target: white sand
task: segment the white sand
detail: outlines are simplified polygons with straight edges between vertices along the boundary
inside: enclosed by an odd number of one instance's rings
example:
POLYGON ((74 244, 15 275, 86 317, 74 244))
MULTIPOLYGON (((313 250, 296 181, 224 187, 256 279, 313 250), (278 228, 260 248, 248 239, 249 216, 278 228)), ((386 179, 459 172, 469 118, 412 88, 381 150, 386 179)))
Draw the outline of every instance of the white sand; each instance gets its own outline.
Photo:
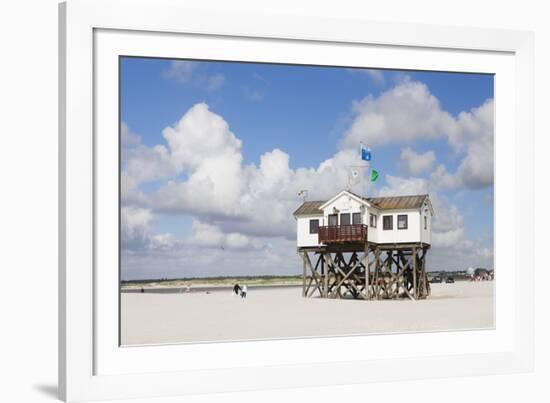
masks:
POLYGON ((432 284, 432 296, 422 301, 400 300, 366 301, 311 298, 301 298, 301 288, 260 289, 250 288, 246 301, 228 291, 216 291, 209 294, 203 292, 175 294, 133 293, 123 293, 121 300, 121 333, 123 345, 277 338, 421 331, 492 328, 494 324, 493 282, 459 282, 452 284, 432 284))

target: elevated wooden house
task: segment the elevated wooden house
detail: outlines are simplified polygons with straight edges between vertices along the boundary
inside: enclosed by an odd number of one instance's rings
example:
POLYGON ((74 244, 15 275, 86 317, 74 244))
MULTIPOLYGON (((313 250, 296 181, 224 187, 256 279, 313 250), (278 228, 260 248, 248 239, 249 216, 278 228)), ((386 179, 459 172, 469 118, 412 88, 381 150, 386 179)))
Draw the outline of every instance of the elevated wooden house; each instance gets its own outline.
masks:
POLYGON ((328 298, 350 297, 367 299, 394 298, 405 296, 412 299, 425 298, 430 294, 430 288, 426 271, 426 255, 431 243, 431 223, 434 212, 428 195, 401 196, 364 198, 349 191, 343 191, 326 201, 305 201, 294 213, 297 223, 297 249, 303 260, 304 268, 303 295, 308 297, 316 294, 328 298))

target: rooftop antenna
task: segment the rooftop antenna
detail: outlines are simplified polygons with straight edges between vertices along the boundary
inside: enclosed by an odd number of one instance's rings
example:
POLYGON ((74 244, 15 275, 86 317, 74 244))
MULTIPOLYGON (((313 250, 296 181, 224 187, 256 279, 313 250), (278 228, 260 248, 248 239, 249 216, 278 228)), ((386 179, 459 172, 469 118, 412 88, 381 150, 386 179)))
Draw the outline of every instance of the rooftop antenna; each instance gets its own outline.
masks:
POLYGON ((298 194, 298 197, 302 197, 303 202, 305 203, 307 199, 308 195, 308 190, 306 189, 302 190, 300 190, 298 194))

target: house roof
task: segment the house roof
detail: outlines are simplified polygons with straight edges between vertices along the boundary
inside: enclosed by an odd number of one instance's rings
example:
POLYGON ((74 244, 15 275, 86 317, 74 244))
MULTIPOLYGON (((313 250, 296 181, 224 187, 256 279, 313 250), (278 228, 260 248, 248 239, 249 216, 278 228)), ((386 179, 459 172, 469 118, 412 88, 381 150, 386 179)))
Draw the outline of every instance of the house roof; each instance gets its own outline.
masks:
POLYGON ((366 198, 366 200, 373 204, 377 208, 385 210, 406 209, 414 209, 421 208, 428 197, 427 193, 422 195, 393 196, 383 197, 378 197, 366 198))
MULTIPOLYGON (((418 209, 419 210, 427 199, 433 214, 433 212, 428 194, 423 194, 421 195, 391 196, 385 197, 379 197, 361 198, 380 210, 418 209)), ((307 215, 322 215, 323 211, 319 208, 327 202, 325 201, 306 201, 294 212, 294 216, 307 215)), ((354 194, 352 195, 359 196, 354 194)))
POLYGON ((348 195, 348 197, 354 198, 357 202, 368 205, 369 206, 370 204, 366 199, 348 190, 343 190, 337 194, 327 201, 324 202, 319 208, 319 209, 323 209, 328 205, 339 198, 343 195, 348 195))
POLYGON ((318 208, 326 202, 324 201, 305 201, 294 213, 295 216, 302 215, 323 215, 323 211, 318 208))

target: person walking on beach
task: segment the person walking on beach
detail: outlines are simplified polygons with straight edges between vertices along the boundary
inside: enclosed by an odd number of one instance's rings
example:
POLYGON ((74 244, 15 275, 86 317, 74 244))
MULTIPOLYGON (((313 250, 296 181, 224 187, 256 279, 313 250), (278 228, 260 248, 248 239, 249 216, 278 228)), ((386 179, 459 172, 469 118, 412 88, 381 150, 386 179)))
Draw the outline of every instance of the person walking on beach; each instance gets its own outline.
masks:
POLYGON ((241 293, 241 288, 239 284, 235 284, 233 288, 233 293, 234 291, 235 295, 239 295, 240 291, 241 293))
POLYGON ((247 288, 246 284, 242 286, 241 291, 241 298, 244 299, 246 298, 247 294, 247 288))

